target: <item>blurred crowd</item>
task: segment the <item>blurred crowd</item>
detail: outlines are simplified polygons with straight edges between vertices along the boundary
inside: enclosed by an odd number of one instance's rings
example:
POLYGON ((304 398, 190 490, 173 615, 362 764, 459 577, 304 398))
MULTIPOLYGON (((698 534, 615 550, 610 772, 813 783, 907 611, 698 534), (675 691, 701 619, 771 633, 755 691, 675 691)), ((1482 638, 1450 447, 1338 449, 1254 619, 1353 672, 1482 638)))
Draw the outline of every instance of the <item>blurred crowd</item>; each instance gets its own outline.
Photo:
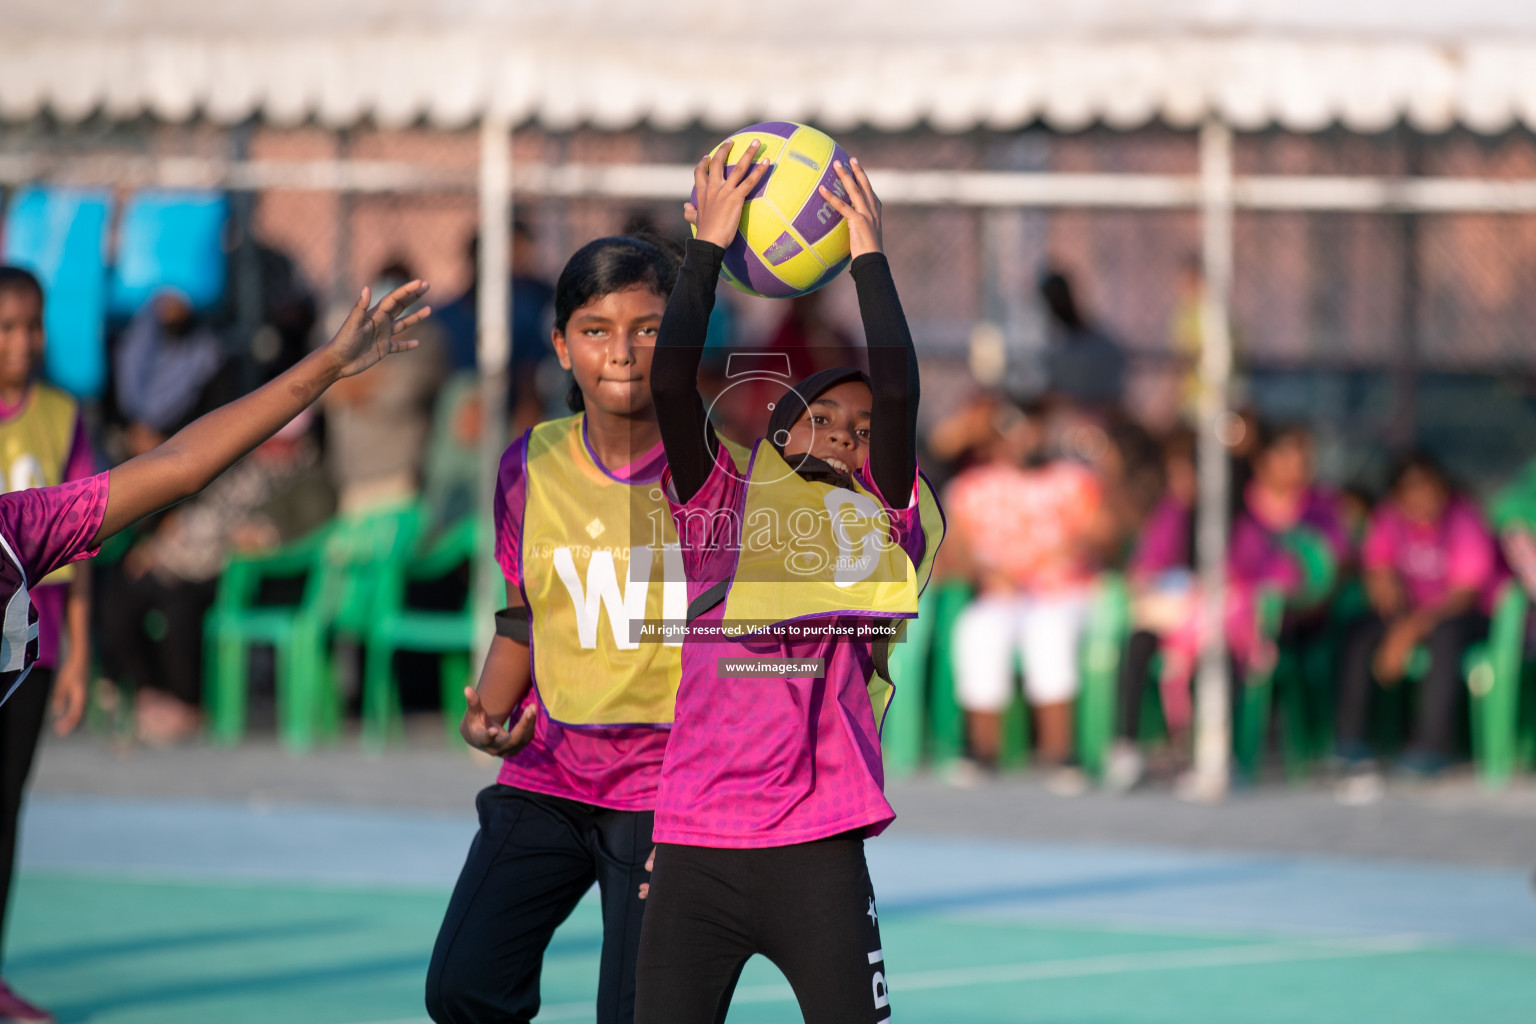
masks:
MULTIPOLYGON (((1188 765, 1196 670, 1203 650, 1197 565, 1198 444, 1188 418, 1197 398, 1199 267, 1173 274, 1179 302, 1168 340, 1188 370, 1179 386, 1187 422, 1154 434, 1126 413, 1127 355, 1080 305, 1066 273, 1043 274, 1033 296, 1050 329, 1027 386, 979 385, 926 432, 924 466, 941 488, 950 530, 936 569, 931 649, 918 659, 923 708, 949 701, 964 719, 964 757, 950 773, 961 784, 984 778, 1021 747, 1065 790, 1081 788, 1082 725, 1076 713, 1097 634, 1116 712, 1102 777, 1116 790, 1179 774, 1188 765)), ((1536 479, 1516 481, 1490 514, 1427 454, 1406 452, 1385 487, 1371 493, 1350 481, 1318 481, 1309 429, 1240 412, 1224 433, 1231 488, 1224 624, 1235 708, 1243 712, 1243 686, 1271 675, 1285 651, 1307 667, 1305 710, 1346 777, 1368 777, 1390 750, 1404 769, 1433 774, 1466 750, 1464 654, 1485 637, 1501 587, 1536 584, 1536 545, 1521 513, 1536 502, 1536 479), (1383 694, 1411 694, 1412 719, 1399 737, 1383 735, 1383 694)), ((202 730, 210 661, 204 625, 230 561, 280 551, 340 519, 409 507, 426 539, 475 514, 481 416, 476 359, 476 293, 471 289, 442 303, 420 332, 421 348, 332 388, 318 410, 297 420, 198 497, 146 522, 105 551, 54 618, 79 634, 66 649, 95 652, 104 705, 131 708, 131 729, 146 743, 178 743, 202 730)), ((164 288, 110 333, 110 391, 89 423, 69 405, 64 479, 152 448, 193 418, 292 364, 334 319, 284 254, 260 248, 260 326, 243 349, 229 318, 164 288)), ((553 290, 538 262, 535 234, 521 222, 512 231, 508 426, 515 432, 564 411, 568 376, 558 368, 550 341, 553 290)), ((859 358, 859 345, 817 294, 786 302, 768 331, 747 332, 730 301, 717 304, 706 363, 707 386, 726 387, 729 356, 744 346, 783 357, 790 378, 859 358)), ((41 354, 23 347, 3 362, 0 415, 17 416, 41 354)), ((759 435, 768 396, 716 408, 721 433, 746 440, 759 435)), ((0 320, 44 299, 21 273, 0 276, 0 320)), ((464 605, 469 571, 463 565, 417 597, 436 608, 464 605)), ((376 294, 416 277, 412 266, 393 258, 371 275, 376 294)), ((303 581, 266 581, 250 603, 299 601, 303 581)), ((358 660, 338 685, 355 704, 361 699, 358 660)), ((434 703, 438 687, 403 685, 405 700, 434 703)), ((428 657, 402 680, 435 675, 438 661, 428 657)), ((78 656, 62 673, 84 675, 78 656)), ((624 230, 656 232, 639 220, 624 230)), ((478 265, 474 240, 464 258, 478 265)))
MULTIPOLYGON (((1078 763, 1083 730, 1073 717, 1092 674, 1083 659, 1113 660, 1100 685, 1112 691, 1115 727, 1101 775, 1107 788, 1124 791, 1151 777, 1177 781, 1190 765, 1195 673, 1211 638, 1203 634, 1197 531, 1201 471, 1196 434, 1188 422, 1154 436, 1124 413, 1124 359, 1112 338, 1086 321, 1064 276, 1051 273, 1039 286, 1051 323, 1043 386, 1023 395, 982 388, 928 437, 931 462, 949 477, 943 495, 950 531, 939 571, 952 599, 942 600, 929 668, 937 686, 951 684, 965 720, 966 756, 951 777, 968 785, 994 771, 1005 746, 1022 744, 1019 720, 1005 714, 1022 697, 1035 758, 1054 787, 1070 793, 1087 785, 1078 763), (1111 619, 1107 651, 1090 640, 1096 617, 1111 619)), ((1454 474, 1424 451, 1403 452, 1383 487, 1317 479, 1314 435, 1302 424, 1268 421, 1249 410, 1232 415, 1223 433, 1230 481, 1223 622, 1235 726, 1254 712, 1246 688, 1271 679, 1284 656, 1297 666, 1288 729, 1318 734, 1343 791, 1363 798, 1378 789, 1387 754, 1396 770, 1431 776, 1461 758, 1469 748, 1465 655, 1488 636, 1490 617, 1503 588, 1536 579, 1511 567, 1532 566, 1530 479, 1515 480, 1485 508, 1459 486, 1454 474)), ((1169 328, 1189 367, 1186 397, 1197 397, 1198 320, 1181 314, 1169 328)), ((1197 301, 1198 277, 1182 290, 1197 301)))

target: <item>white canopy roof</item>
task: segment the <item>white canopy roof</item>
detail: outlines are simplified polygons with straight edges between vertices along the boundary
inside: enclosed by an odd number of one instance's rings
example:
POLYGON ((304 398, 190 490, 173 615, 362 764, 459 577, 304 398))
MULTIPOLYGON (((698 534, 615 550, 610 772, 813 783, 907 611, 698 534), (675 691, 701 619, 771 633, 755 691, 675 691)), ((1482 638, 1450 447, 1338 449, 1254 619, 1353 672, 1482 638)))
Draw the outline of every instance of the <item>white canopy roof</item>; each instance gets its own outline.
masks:
POLYGON ((767 117, 897 129, 926 122, 942 130, 1017 127, 1039 119, 1064 130, 1097 123, 1129 129, 1159 118, 1184 127, 1215 113, 1236 127, 1313 131, 1335 123, 1369 133, 1403 121, 1430 132, 1461 124, 1483 133, 1536 124, 1536 4, 1525 0, 835 0, 784 0, 737 4, 716 0, 292 0, 7 0, 0 40, 0 118, 17 121, 45 111, 68 121, 98 114, 238 122, 254 113, 279 124, 313 120, 339 127, 368 117, 391 127, 423 120, 446 127, 471 123, 490 107, 558 129, 580 125, 677 127, 697 120, 722 130, 767 117))

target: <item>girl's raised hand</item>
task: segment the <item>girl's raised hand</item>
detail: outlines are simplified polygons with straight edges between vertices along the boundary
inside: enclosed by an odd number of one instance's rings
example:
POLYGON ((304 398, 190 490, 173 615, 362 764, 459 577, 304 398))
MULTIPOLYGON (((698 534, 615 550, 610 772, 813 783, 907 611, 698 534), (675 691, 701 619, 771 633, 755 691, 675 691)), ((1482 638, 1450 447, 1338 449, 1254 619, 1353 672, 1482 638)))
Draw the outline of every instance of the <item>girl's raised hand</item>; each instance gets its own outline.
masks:
POLYGON ((747 198, 762 179, 770 165, 767 161, 753 162, 761 144, 755 140, 748 145, 743 157, 727 172, 726 168, 732 145, 730 141, 699 161, 694 170, 695 202, 685 203, 684 218, 697 229, 697 237, 724 248, 729 246, 737 233, 742 212, 747 198))
POLYGON ((370 310, 368 303, 371 297, 370 289, 365 287, 346 320, 325 348, 336 360, 340 377, 348 377, 362 372, 389 355, 416 347, 418 342, 400 336, 431 313, 430 307, 425 307, 401 319, 396 319, 427 292, 428 286, 424 281, 416 280, 397 288, 370 310))
POLYGON ((851 255, 855 258, 865 254, 882 252, 882 205, 875 193, 859 161, 855 158, 850 158, 851 168, 838 161, 834 163, 834 168, 845 195, 841 196, 826 186, 819 186, 819 194, 849 223, 851 255))

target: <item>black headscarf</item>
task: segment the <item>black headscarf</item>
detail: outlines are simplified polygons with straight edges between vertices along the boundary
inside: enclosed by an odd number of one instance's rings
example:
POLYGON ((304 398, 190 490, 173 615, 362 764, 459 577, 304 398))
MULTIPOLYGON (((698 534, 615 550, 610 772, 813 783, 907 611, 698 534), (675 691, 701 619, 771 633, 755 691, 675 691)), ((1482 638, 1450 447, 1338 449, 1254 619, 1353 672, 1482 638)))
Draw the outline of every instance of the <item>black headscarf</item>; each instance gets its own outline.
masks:
MULTIPOLYGON (((817 371, 788 389, 777 401, 769 419, 767 438, 780 455, 784 456, 784 446, 779 436, 787 434, 810 404, 831 388, 857 379, 873 389, 869 376, 859 368, 844 366, 817 371)), ((808 480, 842 486, 847 486, 847 478, 825 462, 807 453, 786 460, 799 475, 808 480)))

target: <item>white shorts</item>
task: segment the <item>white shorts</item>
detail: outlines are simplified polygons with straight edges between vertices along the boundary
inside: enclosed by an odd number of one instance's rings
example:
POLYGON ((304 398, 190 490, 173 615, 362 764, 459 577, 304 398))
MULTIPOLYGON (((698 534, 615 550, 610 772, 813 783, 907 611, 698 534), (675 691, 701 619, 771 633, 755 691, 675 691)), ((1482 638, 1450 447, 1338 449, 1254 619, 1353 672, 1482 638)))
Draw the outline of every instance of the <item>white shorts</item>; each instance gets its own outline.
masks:
POLYGON ((1032 705, 1051 705, 1073 700, 1079 691, 1079 650, 1092 605, 1091 593, 1083 589, 1046 595, 981 597, 968 606, 956 621, 952 646, 957 701, 966 711, 999 713, 1005 710, 1012 699, 1015 655, 1022 656, 1025 699, 1032 705))

